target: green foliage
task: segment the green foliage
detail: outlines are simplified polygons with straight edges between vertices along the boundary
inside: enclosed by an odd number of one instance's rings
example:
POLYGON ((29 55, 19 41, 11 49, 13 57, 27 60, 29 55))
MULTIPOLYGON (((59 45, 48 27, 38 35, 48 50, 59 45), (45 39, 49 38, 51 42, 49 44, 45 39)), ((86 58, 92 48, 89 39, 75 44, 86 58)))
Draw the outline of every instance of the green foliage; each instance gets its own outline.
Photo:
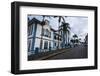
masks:
POLYGON ((79 37, 75 34, 74 33, 73 38, 77 38, 79 37))

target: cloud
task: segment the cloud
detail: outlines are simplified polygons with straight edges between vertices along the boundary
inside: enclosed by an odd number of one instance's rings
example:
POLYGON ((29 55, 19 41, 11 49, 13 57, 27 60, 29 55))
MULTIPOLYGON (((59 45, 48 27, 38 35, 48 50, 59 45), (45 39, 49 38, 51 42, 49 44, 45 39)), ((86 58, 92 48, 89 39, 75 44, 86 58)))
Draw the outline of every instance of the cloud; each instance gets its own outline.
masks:
POLYGON ((66 18, 66 22, 68 22, 69 23, 71 28, 71 32, 74 32, 72 33, 79 35, 77 36, 81 37, 85 36, 88 32, 88 17, 77 16, 73 17, 75 16, 70 16, 72 17, 68 17, 66 18))
MULTIPOLYGON (((82 38, 83 41, 85 36, 88 32, 88 17, 80 16, 67 16, 65 19, 65 21, 69 23, 71 28, 71 38, 73 34, 77 34, 80 38, 82 38)), ((51 18, 46 17, 45 19, 49 20, 50 24, 50 26, 56 30, 58 29, 58 24, 59 26, 58 22, 58 18, 51 17, 51 18)), ((28 17, 31 19, 34 17, 40 20, 41 22, 43 18, 41 15, 35 16, 36 15, 32 15, 28 17)))

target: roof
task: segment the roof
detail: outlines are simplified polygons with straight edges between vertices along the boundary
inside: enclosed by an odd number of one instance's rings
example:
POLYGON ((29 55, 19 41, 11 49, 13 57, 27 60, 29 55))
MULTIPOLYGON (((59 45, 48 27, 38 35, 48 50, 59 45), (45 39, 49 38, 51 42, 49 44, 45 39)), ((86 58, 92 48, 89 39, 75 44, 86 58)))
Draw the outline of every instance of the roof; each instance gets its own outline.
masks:
POLYGON ((51 29, 52 31, 56 32, 58 31, 52 28, 51 29))
POLYGON ((51 27, 52 32, 53 30, 55 34, 61 36, 59 33, 56 33, 59 31, 54 29, 52 28, 51 27))
POLYGON ((42 24, 40 23, 42 22, 35 18, 32 19, 28 21, 28 26, 33 24, 34 23, 42 24))
POLYGON ((61 36, 59 33, 55 33, 56 35, 61 36))

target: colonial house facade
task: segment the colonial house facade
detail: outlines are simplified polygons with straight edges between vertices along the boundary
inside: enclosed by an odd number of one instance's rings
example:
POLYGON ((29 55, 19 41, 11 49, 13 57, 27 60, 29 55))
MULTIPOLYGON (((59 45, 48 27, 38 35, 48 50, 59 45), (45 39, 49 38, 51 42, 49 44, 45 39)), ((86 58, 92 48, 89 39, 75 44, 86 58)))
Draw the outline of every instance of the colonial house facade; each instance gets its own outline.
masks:
POLYGON ((61 49, 62 45, 62 39, 61 32, 54 29, 49 25, 49 21, 47 20, 43 21, 46 23, 43 25, 42 26, 42 22, 35 18, 34 18, 30 20, 28 20, 28 55, 35 54, 43 52, 52 51, 57 49, 61 49))

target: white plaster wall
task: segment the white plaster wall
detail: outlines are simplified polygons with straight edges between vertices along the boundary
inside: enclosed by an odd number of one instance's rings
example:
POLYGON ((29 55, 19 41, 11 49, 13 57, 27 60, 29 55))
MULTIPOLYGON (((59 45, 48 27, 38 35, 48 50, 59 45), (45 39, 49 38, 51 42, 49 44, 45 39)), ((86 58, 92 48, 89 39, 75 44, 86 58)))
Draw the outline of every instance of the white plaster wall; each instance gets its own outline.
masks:
MULTIPOLYGON (((33 37, 33 35, 35 24, 33 24, 29 26, 33 26, 32 30, 32 34, 28 36, 28 38, 33 37)), ((28 27, 27 29, 27 34, 28 32, 28 27)))
POLYGON ((36 47, 40 48, 40 39, 36 38, 35 37, 35 42, 34 49, 34 51, 36 47))
POLYGON ((37 24, 37 26, 36 37, 41 37, 41 32, 42 26, 39 24, 37 24))

